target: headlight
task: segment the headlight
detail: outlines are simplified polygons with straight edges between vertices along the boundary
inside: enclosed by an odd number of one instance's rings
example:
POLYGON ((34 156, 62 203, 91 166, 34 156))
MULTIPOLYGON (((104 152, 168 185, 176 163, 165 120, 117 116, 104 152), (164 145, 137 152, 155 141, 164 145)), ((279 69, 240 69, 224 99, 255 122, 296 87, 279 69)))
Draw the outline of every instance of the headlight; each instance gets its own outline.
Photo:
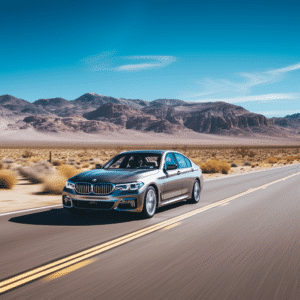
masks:
POLYGON ((132 182, 134 183, 129 183, 119 184, 115 185, 115 190, 128 191, 133 191, 137 190, 143 186, 145 184, 142 182, 132 182))
POLYGON ((75 189, 75 184, 69 181, 67 181, 66 184, 66 188, 71 189, 75 189))

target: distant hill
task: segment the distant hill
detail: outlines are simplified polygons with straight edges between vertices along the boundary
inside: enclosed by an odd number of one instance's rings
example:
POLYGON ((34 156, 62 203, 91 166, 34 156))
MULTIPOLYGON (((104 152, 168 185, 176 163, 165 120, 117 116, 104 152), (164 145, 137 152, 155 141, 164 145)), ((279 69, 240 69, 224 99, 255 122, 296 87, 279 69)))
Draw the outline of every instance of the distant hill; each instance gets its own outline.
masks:
POLYGON ((295 114, 284 116, 286 117, 277 118, 273 118, 271 119, 274 123, 276 125, 284 128, 294 132, 300 134, 300 113, 295 113, 295 114))
POLYGON ((171 134, 191 131, 209 134, 240 136, 262 135, 275 136, 283 136, 298 133, 300 126, 300 114, 296 114, 282 118, 275 118, 269 119, 262 115, 253 113, 239 106, 222 102, 190 103, 176 99, 158 99, 150 102, 140 99, 131 99, 117 98, 91 93, 87 93, 74 100, 67 100, 62 98, 40 99, 32 103, 9 95, 0 96, 0 117, 11 120, 10 129, 26 128, 31 127, 39 131, 50 132, 73 131, 93 133, 116 131, 129 129, 144 132, 159 132, 171 134))

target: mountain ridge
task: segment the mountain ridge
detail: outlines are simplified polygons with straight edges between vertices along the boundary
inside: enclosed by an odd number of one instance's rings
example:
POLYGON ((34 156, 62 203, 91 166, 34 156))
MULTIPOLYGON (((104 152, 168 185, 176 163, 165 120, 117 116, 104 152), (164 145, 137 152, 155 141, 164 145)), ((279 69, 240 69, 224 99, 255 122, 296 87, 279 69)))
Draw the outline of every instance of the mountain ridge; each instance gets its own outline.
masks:
POLYGON ((224 102, 189 103, 178 99, 158 99, 151 101, 136 99, 115 98, 110 96, 101 95, 94 93, 86 93, 73 100, 67 100, 60 97, 45 99, 39 99, 31 103, 25 100, 9 95, 0 95, 0 116, 11 119, 10 128, 19 129, 25 129, 31 127, 39 131, 52 132, 71 131, 100 133, 98 132, 125 130, 129 129, 144 132, 159 132, 171 134, 176 134, 180 132, 192 131, 201 133, 223 135, 242 136, 259 135, 288 136, 292 134, 297 134, 300 129, 300 114, 296 114, 282 118, 268 118, 261 114, 257 114, 249 111, 240 106, 224 102))

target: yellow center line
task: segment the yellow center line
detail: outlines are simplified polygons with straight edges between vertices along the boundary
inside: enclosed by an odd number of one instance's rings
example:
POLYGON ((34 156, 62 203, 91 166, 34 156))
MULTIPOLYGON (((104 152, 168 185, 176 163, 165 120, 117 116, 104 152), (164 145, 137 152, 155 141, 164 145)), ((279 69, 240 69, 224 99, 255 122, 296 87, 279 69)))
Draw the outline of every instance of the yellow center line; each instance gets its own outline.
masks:
POLYGON ((72 272, 87 265, 92 263, 98 259, 95 258, 93 259, 89 259, 76 264, 66 268, 58 271, 43 278, 42 281, 48 281, 59 278, 60 277, 72 272))
POLYGON ((224 205, 231 201, 258 190, 264 189, 272 185, 300 174, 299 172, 286 177, 261 186, 259 187, 250 189, 244 192, 217 202, 211 204, 191 211, 170 219, 134 232, 121 237, 80 252, 61 259, 18 275, 0 282, 0 294, 9 290, 20 286, 29 282, 48 275, 88 259, 101 253, 133 240, 171 225, 215 207, 224 205))
POLYGON ((179 222, 172 224, 165 227, 160 230, 163 231, 168 230, 177 226, 181 224, 183 222, 179 222))

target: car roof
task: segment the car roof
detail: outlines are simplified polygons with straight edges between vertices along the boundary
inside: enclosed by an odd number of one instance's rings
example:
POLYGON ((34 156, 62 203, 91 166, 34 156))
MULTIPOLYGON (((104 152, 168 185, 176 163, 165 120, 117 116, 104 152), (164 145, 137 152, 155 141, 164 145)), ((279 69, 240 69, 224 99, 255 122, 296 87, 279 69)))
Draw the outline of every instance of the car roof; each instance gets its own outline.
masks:
POLYGON ((153 150, 135 150, 122 152, 122 154, 128 153, 129 154, 134 153, 138 153, 142 154, 145 153, 149 154, 147 153, 156 154, 162 154, 168 151, 166 150, 155 150, 151 149, 153 150))

